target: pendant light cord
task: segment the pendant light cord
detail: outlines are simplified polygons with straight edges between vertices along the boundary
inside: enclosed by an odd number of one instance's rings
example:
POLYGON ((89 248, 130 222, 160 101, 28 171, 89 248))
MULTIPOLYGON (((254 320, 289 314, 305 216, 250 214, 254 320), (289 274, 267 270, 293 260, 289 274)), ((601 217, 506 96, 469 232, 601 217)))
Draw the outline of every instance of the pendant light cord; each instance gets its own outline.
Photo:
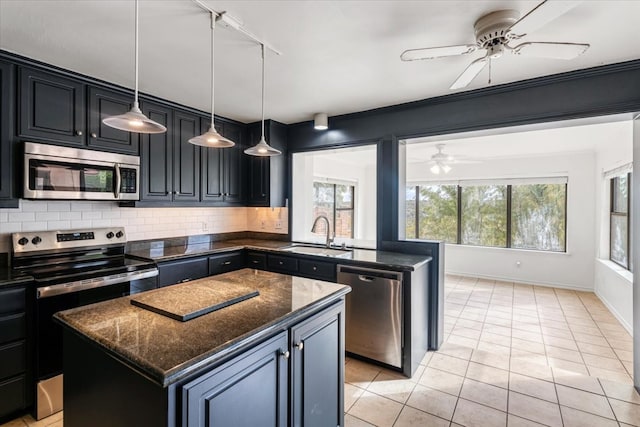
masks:
POLYGON ((214 96, 215 80, 214 76, 215 70, 214 60, 215 56, 215 40, 214 36, 215 30, 215 16, 212 12, 210 15, 211 19, 211 125, 211 129, 215 129, 214 122, 214 106, 215 98, 214 96))
POLYGON ((139 54, 138 49, 139 39, 138 41, 139 35, 138 25, 139 17, 138 19, 139 0, 135 0, 135 82, 134 103, 134 107, 138 107, 139 103, 138 102, 138 85, 139 73, 138 58, 139 54))
POLYGON ((265 141, 265 126, 264 121, 265 113, 264 115, 265 105, 265 48, 264 44, 261 44, 262 64, 262 134, 261 141, 265 141))

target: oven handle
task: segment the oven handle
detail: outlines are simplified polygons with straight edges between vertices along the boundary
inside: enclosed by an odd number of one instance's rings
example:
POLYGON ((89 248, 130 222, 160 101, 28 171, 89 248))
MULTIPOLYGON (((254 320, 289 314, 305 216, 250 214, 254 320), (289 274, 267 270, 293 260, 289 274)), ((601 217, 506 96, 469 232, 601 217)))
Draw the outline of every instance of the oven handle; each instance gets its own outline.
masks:
POLYGON ((120 166, 117 162, 114 166, 115 170, 116 178, 116 182, 114 192, 115 199, 119 199, 120 195, 121 183, 121 173, 120 166))
POLYGON ((153 268, 125 273, 71 282, 43 287, 37 288, 37 299, 40 299, 70 293, 122 283, 137 280, 154 277, 158 275, 158 268, 153 268))

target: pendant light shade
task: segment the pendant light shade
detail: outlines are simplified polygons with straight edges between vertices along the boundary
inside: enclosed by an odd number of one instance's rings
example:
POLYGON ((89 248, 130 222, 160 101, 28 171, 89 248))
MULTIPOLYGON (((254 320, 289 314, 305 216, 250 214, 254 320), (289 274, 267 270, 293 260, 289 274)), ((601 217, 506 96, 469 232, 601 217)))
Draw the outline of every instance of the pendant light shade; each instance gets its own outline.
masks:
POLYGON ((256 145, 245 150, 244 152, 249 155, 266 157, 267 156, 274 156, 282 154, 280 150, 269 146, 265 138, 265 122, 264 118, 265 94, 265 48, 264 44, 261 44, 262 64, 262 118, 261 122, 262 132, 260 141, 256 145))
POLYGON ((209 130, 203 134, 189 139, 189 143, 200 146, 212 148, 226 148, 234 146, 236 144, 229 139, 219 134, 216 130, 214 124, 214 106, 215 98, 214 94, 215 82, 214 73, 215 65, 214 60, 215 36, 215 24, 216 16, 212 13, 210 14, 211 20, 211 98, 211 124, 209 130))
POLYGON ((124 131, 149 134, 159 133, 163 133, 167 131, 165 126, 150 119, 143 114, 139 107, 138 96, 138 32, 138 8, 139 10, 138 0, 135 0, 135 84, 134 101, 132 109, 127 113, 115 116, 107 117, 101 121, 106 125, 124 131))

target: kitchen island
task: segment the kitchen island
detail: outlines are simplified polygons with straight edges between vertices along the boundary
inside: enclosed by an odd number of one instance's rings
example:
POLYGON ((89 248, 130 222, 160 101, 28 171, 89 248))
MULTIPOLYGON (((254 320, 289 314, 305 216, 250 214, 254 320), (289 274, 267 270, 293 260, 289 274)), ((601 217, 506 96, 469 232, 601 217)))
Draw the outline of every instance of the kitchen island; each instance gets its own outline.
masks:
POLYGON ((64 427, 85 426, 220 426, 297 425, 314 426, 343 425, 344 335, 344 298, 351 288, 338 284, 251 269, 237 271, 58 313, 55 317, 64 327, 64 427), (184 322, 132 304, 130 299, 151 295, 157 300, 175 297, 177 289, 184 301, 165 301, 170 306, 182 306, 201 296, 202 288, 211 287, 219 294, 238 295, 238 288, 256 290, 259 295, 184 322))

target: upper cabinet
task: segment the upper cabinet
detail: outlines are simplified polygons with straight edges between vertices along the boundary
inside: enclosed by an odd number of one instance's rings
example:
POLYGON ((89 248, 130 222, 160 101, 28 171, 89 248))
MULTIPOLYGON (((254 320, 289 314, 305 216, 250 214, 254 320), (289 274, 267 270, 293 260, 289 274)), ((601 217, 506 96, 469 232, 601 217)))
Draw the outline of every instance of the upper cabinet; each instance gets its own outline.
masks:
MULTIPOLYGON (((270 157, 249 156, 248 167, 248 206, 265 207, 283 207, 287 205, 287 130, 286 125, 272 120, 266 120, 265 125, 265 137, 270 146, 282 151, 282 155, 270 157)), ((249 139, 246 144, 250 146, 257 144, 260 139, 261 135, 261 123, 255 123, 249 126, 249 139)))
POLYGON ((5 62, 0 62, 0 207, 18 207, 18 200, 14 198, 13 189, 13 177, 17 172, 12 161, 12 146, 11 142, 13 117, 14 81, 13 65, 5 62))
POLYGON ((143 101, 141 107, 144 114, 151 119, 163 125, 168 129, 166 133, 152 134, 143 134, 140 138, 140 154, 141 160, 140 183, 140 199, 146 201, 169 202, 173 200, 173 133, 173 109, 154 103, 143 101))
POLYGON ((89 86, 77 79, 70 78, 28 67, 21 67, 19 74, 19 105, 18 136, 24 140, 35 140, 47 143, 94 148, 98 150, 129 154, 139 154, 139 135, 108 127, 101 122, 103 118, 113 115, 124 114, 131 108, 133 98, 130 94, 89 86))
POLYGON ((197 115, 180 111, 174 111, 173 136, 174 143, 173 150, 173 179, 174 201, 183 201, 196 202, 200 200, 200 147, 192 144, 188 142, 191 138, 200 134, 200 119, 197 115))
POLYGON ((59 144, 81 146, 85 144, 86 127, 85 84, 78 81, 23 66, 20 70, 19 125, 18 136, 28 139, 37 139, 59 144))
MULTIPOLYGON (((210 202, 228 205, 238 205, 244 202, 243 170, 244 158, 243 129, 241 125, 230 122, 216 121, 216 130, 221 134, 236 143, 233 147, 225 148, 202 148, 202 167, 201 198, 202 202, 210 202)), ((201 133, 207 132, 210 125, 210 120, 202 119, 201 133)))
POLYGON ((139 150, 139 134, 120 130, 106 125, 102 121, 104 118, 123 114, 127 113, 133 106, 133 96, 131 95, 101 88, 89 87, 88 126, 89 130, 88 147, 100 150, 131 154, 138 154, 139 150))

